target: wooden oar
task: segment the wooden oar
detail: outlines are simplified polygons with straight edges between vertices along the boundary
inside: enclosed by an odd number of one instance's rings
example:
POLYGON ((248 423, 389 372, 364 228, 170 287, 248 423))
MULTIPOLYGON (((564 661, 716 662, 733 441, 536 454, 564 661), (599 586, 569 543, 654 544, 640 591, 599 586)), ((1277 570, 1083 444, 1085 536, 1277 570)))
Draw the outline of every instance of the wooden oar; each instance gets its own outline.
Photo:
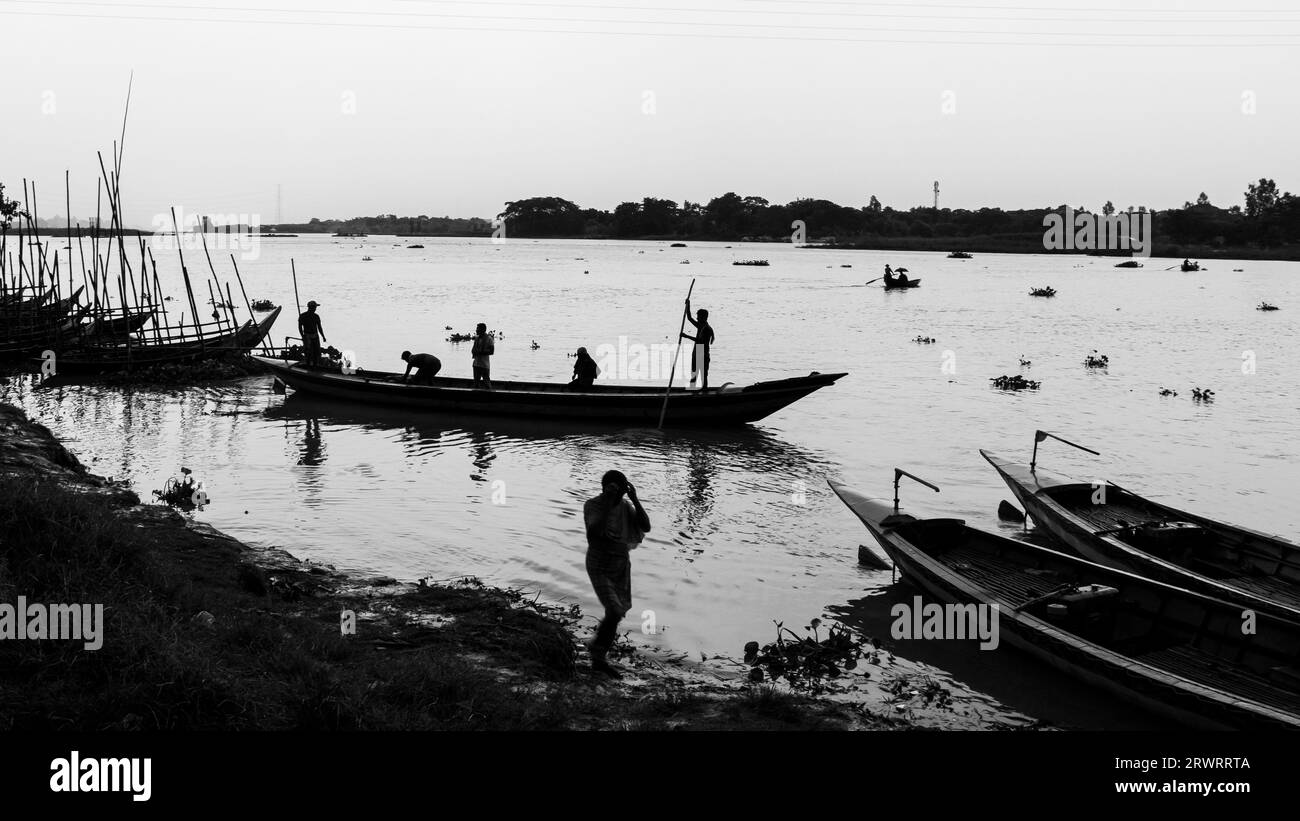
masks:
MULTIPOLYGON (((683 311, 682 317, 679 330, 679 335, 676 340, 674 359, 670 371, 670 378, 661 410, 661 414, 659 420, 658 428, 662 429, 672 385, 675 374, 675 369, 681 349, 681 341, 687 314, 683 311)), ((689 288, 686 300, 688 304, 693 290, 695 279, 693 278, 689 288)))
POLYGON ((883 278, 884 277, 878 277, 865 283, 863 284, 865 285, 869 285, 883 278))
POLYGON ((1034 605, 1042 603, 1058 597, 1075 589, 1075 585, 1068 583, 1064 583, 1047 593, 1030 600, 1020 605, 1012 607, 1012 611, 1022 611, 1034 605))

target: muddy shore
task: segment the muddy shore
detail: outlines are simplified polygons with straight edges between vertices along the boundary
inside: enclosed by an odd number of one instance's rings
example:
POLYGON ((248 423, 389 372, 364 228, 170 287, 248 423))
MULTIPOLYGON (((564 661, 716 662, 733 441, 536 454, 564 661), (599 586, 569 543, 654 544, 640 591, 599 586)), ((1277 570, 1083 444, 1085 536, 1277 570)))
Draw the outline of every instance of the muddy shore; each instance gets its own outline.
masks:
POLYGON ((163 504, 144 504, 132 490, 90 473, 49 431, 17 408, 0 403, 0 601, 89 602, 104 603, 103 648, 90 652, 74 641, 0 641, 0 729, 99 730, 373 729, 653 729, 907 729, 913 724, 884 710, 799 693, 698 664, 652 658, 622 640, 613 657, 626 674, 619 682, 591 672, 584 642, 591 637, 577 609, 551 606, 519 591, 491 588, 470 577, 447 584, 354 577, 275 549, 253 548, 163 504))

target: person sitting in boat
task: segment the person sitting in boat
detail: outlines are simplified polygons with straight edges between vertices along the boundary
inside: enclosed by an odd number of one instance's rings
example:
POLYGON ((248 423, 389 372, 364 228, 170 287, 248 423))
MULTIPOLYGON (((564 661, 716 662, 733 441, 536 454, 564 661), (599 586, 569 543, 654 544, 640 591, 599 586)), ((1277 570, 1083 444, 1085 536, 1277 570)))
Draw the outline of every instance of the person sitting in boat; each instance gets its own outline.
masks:
POLYGON ((897 277, 897 285, 901 287, 908 287, 909 279, 906 273, 906 269, 899 269, 899 273, 897 277))
POLYGON ((894 285, 896 280, 890 265, 886 263, 884 279, 887 288, 894 285))
POLYGON ((486 323, 478 323, 476 330, 476 337, 471 350, 473 371, 473 381, 476 388, 481 380, 488 390, 492 390, 490 379, 490 356, 494 354, 494 339, 488 334, 486 323))
POLYGON ((576 354, 577 359, 574 366, 573 378, 569 384, 570 389, 583 390, 591 388, 595 379, 599 374, 599 369, 594 359, 590 356, 585 347, 580 347, 576 354))
POLYGON ((691 381, 698 381, 701 390, 708 391, 708 373, 710 361, 710 348, 715 339, 715 335, 708 321, 708 311, 704 309, 697 310, 697 318, 691 318, 690 313, 690 302, 687 298, 685 308, 685 317, 697 330, 695 337, 684 333, 681 336, 696 343, 692 352, 692 374, 691 381))
POLYGON ((298 325, 304 344, 304 350, 306 363, 310 368, 320 365, 320 344, 322 340, 328 341, 323 332, 320 316, 316 312, 319 303, 313 300, 308 302, 307 311, 299 315, 298 325))
POLYGON ((404 383, 409 381, 412 368, 417 368, 415 375, 415 384, 432 385, 434 376, 441 370, 441 361, 436 357, 427 353, 420 353, 412 354, 410 350, 402 352, 401 357, 407 364, 406 371, 403 377, 404 383))

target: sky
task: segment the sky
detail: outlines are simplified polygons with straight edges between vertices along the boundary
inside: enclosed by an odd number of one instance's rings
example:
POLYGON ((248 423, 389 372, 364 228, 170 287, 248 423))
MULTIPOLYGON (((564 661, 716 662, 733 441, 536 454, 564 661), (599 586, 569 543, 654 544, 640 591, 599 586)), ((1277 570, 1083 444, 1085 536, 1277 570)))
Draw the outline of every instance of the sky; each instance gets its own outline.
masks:
POLYGON ((130 84, 121 181, 127 224, 148 228, 169 212, 255 215, 262 224, 379 214, 493 217, 509 200, 554 195, 602 210, 649 196, 697 202, 731 191, 779 202, 810 196, 861 207, 874 195, 896 209, 931 204, 936 180, 943 207, 1151 206, 1177 208, 1203 191, 1218 205, 1241 204, 1247 183, 1268 176, 1284 190, 1300 190, 1300 5, 1286 0, 1105 1, 873 2, 869 0, 640 0, 544 2, 405 0, 271 0, 265 5, 153 0, 131 3, 0 0, 0 176, 8 195, 21 195, 23 180, 36 181, 39 216, 65 215, 64 175, 70 174, 73 215, 94 214, 99 151, 110 169, 130 84))

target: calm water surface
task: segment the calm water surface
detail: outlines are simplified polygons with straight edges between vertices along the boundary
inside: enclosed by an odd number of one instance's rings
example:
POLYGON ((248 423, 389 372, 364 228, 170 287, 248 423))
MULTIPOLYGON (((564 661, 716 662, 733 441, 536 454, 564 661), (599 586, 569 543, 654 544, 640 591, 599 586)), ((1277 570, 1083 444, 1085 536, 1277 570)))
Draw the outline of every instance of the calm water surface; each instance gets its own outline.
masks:
MULTIPOLYGON (((825 485, 830 476, 877 495, 888 495, 894 465, 938 483, 943 493, 904 485, 903 500, 915 513, 957 516, 990 530, 1019 531, 997 520, 996 507, 1010 493, 976 450, 983 448, 1028 457, 1035 428, 1051 429, 1102 452, 1100 459, 1052 442, 1039 454, 1042 465, 1086 479, 1108 479, 1163 501, 1293 539, 1300 537, 1297 372, 1300 266, 1294 263, 1210 261, 1200 274, 1162 270, 1177 261, 1150 259, 1140 271, 1095 258, 984 254, 961 262, 937 254, 831 251, 768 245, 557 241, 306 237, 262 240, 260 259, 239 264, 250 296, 288 306, 272 336, 296 335, 290 257, 296 259, 300 298, 318 300, 328 344, 355 351, 363 368, 400 370, 402 349, 435 353, 449 376, 470 376, 470 348, 444 339, 481 321, 503 332, 492 367, 496 377, 567 381, 577 346, 671 343, 691 277, 697 278, 693 306, 709 308, 716 333, 711 381, 742 383, 820 371, 850 376, 760 423, 737 431, 699 432, 580 427, 536 421, 422 416, 272 393, 269 376, 164 393, 84 386, 34 391, 30 377, 0 382, 0 398, 21 405, 55 431, 97 473, 126 479, 146 499, 184 464, 203 478, 213 502, 195 515, 235 537, 348 569, 409 579, 472 576, 598 610, 583 568, 582 506, 607 468, 620 468, 635 481, 654 525, 644 545, 634 553, 634 615, 653 609, 660 632, 634 640, 667 653, 739 656, 745 641, 773 639, 776 620, 800 627, 816 616, 837 618, 868 635, 889 636, 889 605, 913 595, 890 575, 857 565, 857 547, 871 536, 825 485), (880 275, 886 261, 924 279, 921 289, 888 292, 861 283, 880 275), (992 391, 989 378, 1018 372, 1043 383, 1037 392, 992 391), (1110 368, 1095 372, 1081 363, 1093 349, 1109 357, 1110 368), (1193 403, 1192 386, 1214 389, 1213 404, 1193 403), (1056 298, 1030 298, 1028 288, 1051 284, 1056 298), (770 259, 770 267, 733 267, 733 259, 770 259), (1262 299, 1283 310, 1257 312, 1262 299)), ((898 650, 908 670, 932 673, 958 692, 974 721, 1012 721, 1013 710, 1075 726, 1143 726, 1143 720, 1006 649, 992 654, 941 643, 898 650)), ((178 314, 185 292, 177 281, 164 285, 178 314)), ((160 273, 180 269, 158 251, 160 273)))

